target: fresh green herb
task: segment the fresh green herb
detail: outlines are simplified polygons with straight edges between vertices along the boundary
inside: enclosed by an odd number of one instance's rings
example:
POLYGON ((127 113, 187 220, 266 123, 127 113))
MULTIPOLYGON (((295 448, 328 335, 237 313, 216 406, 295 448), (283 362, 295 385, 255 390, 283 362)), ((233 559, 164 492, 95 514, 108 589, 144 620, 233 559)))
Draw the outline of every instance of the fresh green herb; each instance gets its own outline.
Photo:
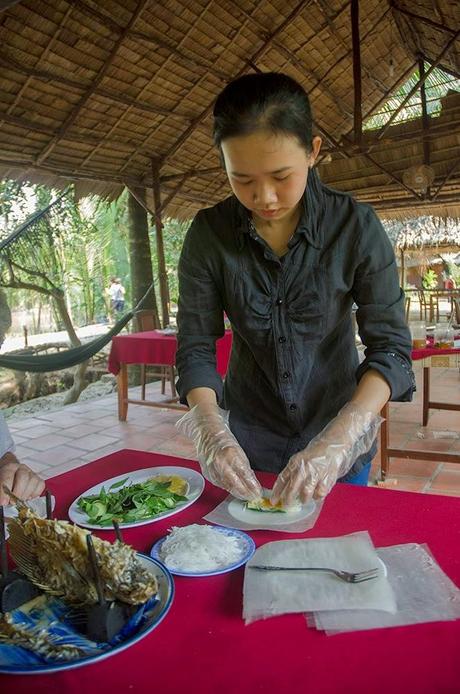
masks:
POLYGON ((180 502, 186 501, 188 497, 171 492, 169 488, 170 482, 157 482, 153 479, 140 483, 123 485, 130 479, 126 478, 111 485, 107 491, 102 487, 99 494, 82 497, 78 502, 77 507, 88 515, 89 522, 102 526, 111 526, 114 519, 121 523, 132 522, 149 519, 163 512, 176 507, 180 502))

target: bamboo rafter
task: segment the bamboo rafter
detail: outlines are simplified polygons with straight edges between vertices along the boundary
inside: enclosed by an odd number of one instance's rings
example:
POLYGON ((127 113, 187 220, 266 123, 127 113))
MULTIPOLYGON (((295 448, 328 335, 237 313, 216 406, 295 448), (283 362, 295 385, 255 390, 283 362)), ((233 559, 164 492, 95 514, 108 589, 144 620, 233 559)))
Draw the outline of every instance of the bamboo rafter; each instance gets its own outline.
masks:
MULTIPOLYGON (((0 64, 5 68, 13 70, 28 77, 33 77, 41 80, 44 82, 52 82, 61 85, 70 87, 78 91, 87 91, 91 85, 83 84, 75 80, 70 79, 45 70, 27 67, 21 64, 0 50, 0 64)), ((141 111, 176 118, 180 120, 191 121, 190 116, 176 112, 171 112, 171 110, 133 99, 108 89, 97 86, 94 90, 93 95, 102 97, 111 101, 114 101, 124 105, 131 106, 141 111)))
MULTIPOLYGON (((121 173, 125 170, 132 160, 138 153, 137 150, 130 155, 121 168, 121 173)), ((208 2, 200 13, 199 18, 200 18, 207 12, 213 1, 214 0, 210 0, 208 2)), ((142 146, 145 147, 149 141, 154 135, 156 131, 155 130, 143 140, 142 146)), ((201 83, 201 81, 206 79, 206 74, 204 74, 193 87, 192 90, 197 88, 201 83)), ((193 27, 191 26, 185 34, 180 44, 182 44, 189 35, 193 27)), ((163 157, 158 157, 158 166, 160 170, 163 162, 163 157)), ((162 66, 162 70, 167 65, 167 63, 162 66)), ((194 121, 192 121, 189 126, 190 128, 194 121)))
MULTIPOLYGON (((300 79, 311 94, 317 131, 325 138, 322 154, 328 161, 320 164, 321 176, 330 186, 356 193, 359 198, 376 203, 394 200, 407 205, 412 194, 400 182, 406 168, 424 162, 423 143, 431 145, 430 164, 434 171, 433 192, 443 185, 433 203, 438 208, 460 188, 460 177, 452 165, 460 156, 459 133, 460 103, 455 94, 455 82, 441 102, 442 111, 429 118, 430 131, 423 133, 422 120, 395 124, 377 141, 378 131, 363 131, 361 146, 353 144, 350 1, 339 0, 333 5, 323 0, 313 0, 300 6, 299 15, 289 18, 296 0, 285 4, 264 0, 249 4, 215 0, 206 10, 207 1, 174 0, 174 5, 149 0, 139 21, 128 27, 137 0, 104 0, 63 0, 43 6, 41 0, 33 6, 27 2, 17 3, 1 15, 0 31, 0 176, 60 186, 75 180, 79 197, 94 192, 113 200, 125 185, 147 188, 148 205, 153 209, 149 161, 166 155, 160 177, 162 213, 186 218, 202 206, 216 203, 229 190, 224 171, 219 167, 210 135, 210 119, 204 111, 227 81, 249 71, 284 71, 300 79), (93 83, 124 30, 127 34, 102 81, 93 83), (92 87, 93 91, 64 133, 62 126, 92 87), (56 142, 41 165, 37 159, 55 138, 56 142), (284 31, 273 38, 271 33, 287 19, 284 31), (257 52, 271 36, 271 42, 259 57, 257 52)), ((365 0, 360 3, 361 24, 362 119, 374 112, 409 75, 419 54, 433 63, 453 35, 448 29, 460 23, 459 7, 450 0, 434 0, 431 14, 406 0, 396 0, 395 6, 432 18, 439 27, 397 12, 389 3, 365 0)), ((455 76, 453 48, 440 64, 455 76)), ((426 203, 412 196, 414 205, 426 203)))
MULTIPOLYGON (((69 7, 63 17, 61 22, 55 31, 45 50, 41 56, 38 62, 39 63, 46 58, 49 54, 62 31, 63 30, 68 19, 71 14, 72 8, 69 7)), ((15 97, 12 103, 7 110, 6 115, 10 115, 20 100, 22 96, 30 84, 32 77, 30 75, 15 97)), ((2 121, 0 119, 0 127, 2 121)))
POLYGON ((36 159, 36 164, 41 165, 53 150, 57 143, 63 136, 78 117, 82 109, 97 87, 104 77, 116 56, 120 47, 124 40, 129 30, 135 23, 141 14, 148 0, 138 0, 136 8, 126 28, 119 37, 115 43, 106 61, 97 74, 90 88, 88 88, 77 104, 72 110, 63 123, 58 132, 42 151, 36 159))
POLYGON ((430 26, 440 31, 452 34, 453 35, 457 35, 457 31, 443 24, 436 22, 431 19, 408 10, 404 8, 400 8, 394 0, 390 0, 390 4, 393 10, 403 15, 421 22, 430 26))
MULTIPOLYGON (((190 134, 202 123, 212 110, 213 102, 194 120, 191 122, 183 135, 160 157, 159 162, 160 171, 164 163, 175 153, 182 143, 186 141, 190 134)), ((255 63, 254 57, 249 59, 245 63, 245 65, 239 74, 244 74, 245 71, 255 63)), ((143 141, 143 146, 146 146, 147 142, 155 137, 157 131, 155 130, 143 141)), ((125 169, 137 152, 136 152, 123 164, 125 169)), ((239 32, 243 31, 249 18, 249 16, 242 25, 239 32)), ((301 5, 305 4, 305 0, 301 5)), ((179 192, 180 188, 176 191, 179 192)), ((268 48, 269 43, 267 45, 268 48)))
MULTIPOLYGON (((135 40, 137 39, 154 45, 168 51, 169 54, 179 59, 187 68, 211 74, 224 82, 227 78, 226 74, 216 68, 211 61, 198 60, 182 54, 178 47, 172 46, 166 41, 159 38, 159 37, 147 34, 138 30, 132 29, 126 32, 126 37, 135 40)), ((70 0, 74 6, 79 8, 87 16, 96 18, 102 25, 118 33, 123 33, 123 27, 113 20, 107 15, 89 6, 82 0, 70 0)))
POLYGON ((391 117, 383 127, 379 133, 378 138, 381 139, 409 100, 426 80, 433 71, 440 63, 445 55, 455 42, 460 34, 460 30, 458 30, 452 38, 451 38, 437 58, 435 62, 431 64, 430 68, 427 71, 418 81, 402 101, 397 109, 393 113, 391 117))
MULTIPOLYGON (((292 21, 310 4, 311 0, 302 0, 279 26, 270 34, 259 48, 255 52, 249 61, 256 63, 264 54, 268 49, 273 41, 285 28, 292 21)), ((163 164, 174 154, 175 154, 190 135, 198 124, 203 121, 212 110, 214 100, 192 123, 177 140, 175 144, 168 149, 163 155, 160 162, 163 164)), ((246 65, 234 76, 236 78, 244 74, 247 70, 246 65)))
MULTIPOLYGON (((326 0, 313 0, 321 9, 326 19, 328 28, 331 34, 346 50, 348 54, 350 53, 349 48, 338 31, 336 30, 334 17, 329 16, 329 8, 326 0)), ((385 91, 386 87, 381 82, 372 72, 363 65, 361 67, 363 72, 370 81, 374 83, 380 91, 385 91)), ((391 10, 387 8, 382 16, 379 20, 380 23, 382 19, 391 10)), ((372 34, 372 29, 363 36, 363 42, 367 35, 372 34)))
POLYGON ((430 199, 434 201, 438 196, 442 189, 460 165, 460 160, 457 159, 452 166, 445 176, 436 190, 432 195, 430 199))
MULTIPOLYGON (((293 20, 312 0, 302 0, 290 14, 286 20, 269 36, 266 39, 262 45, 245 64, 236 77, 240 76, 246 72, 248 63, 255 63, 264 53, 278 34, 282 32, 289 22, 293 20)), ((214 101, 212 101, 206 108, 189 126, 186 130, 179 138, 162 156, 158 162, 158 166, 159 172, 166 161, 174 154, 175 154, 182 145, 188 138, 195 129, 210 113, 213 107, 214 101)), ((182 183, 177 188, 175 195, 181 190, 182 183)))

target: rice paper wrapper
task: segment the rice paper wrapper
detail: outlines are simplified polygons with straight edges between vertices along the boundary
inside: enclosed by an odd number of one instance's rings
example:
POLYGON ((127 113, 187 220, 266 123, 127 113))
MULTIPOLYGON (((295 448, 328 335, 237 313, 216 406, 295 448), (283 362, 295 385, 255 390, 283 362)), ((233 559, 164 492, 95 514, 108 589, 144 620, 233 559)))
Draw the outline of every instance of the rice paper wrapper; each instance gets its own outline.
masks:
MULTIPOLYGON (((206 521, 227 527, 244 530, 269 530, 277 532, 296 533, 302 533, 314 527, 323 505, 323 501, 315 501, 311 500, 306 504, 287 512, 265 512, 246 510, 245 503, 229 494, 218 506, 204 517, 206 521)), ((271 490, 264 490, 264 496, 268 496, 271 490)))
POLYGON ((396 598, 397 611, 393 613, 371 610, 341 611, 323 611, 307 616, 307 625, 325 630, 328 635, 352 631, 400 626, 437 621, 448 621, 460 618, 460 591, 440 567, 432 556, 427 546, 413 543, 377 549, 377 553, 387 567, 388 580, 396 598))
POLYGON ((259 548, 246 566, 243 593, 243 617, 247 625, 255 620, 288 613, 299 613, 335 610, 376 610, 390 612, 396 612, 396 600, 368 533, 361 532, 334 538, 278 541, 266 544, 259 548), (355 584, 347 583, 330 574, 318 572, 263 571, 250 568, 257 564, 284 566, 327 567, 350 571, 362 571, 380 567, 379 578, 355 584))

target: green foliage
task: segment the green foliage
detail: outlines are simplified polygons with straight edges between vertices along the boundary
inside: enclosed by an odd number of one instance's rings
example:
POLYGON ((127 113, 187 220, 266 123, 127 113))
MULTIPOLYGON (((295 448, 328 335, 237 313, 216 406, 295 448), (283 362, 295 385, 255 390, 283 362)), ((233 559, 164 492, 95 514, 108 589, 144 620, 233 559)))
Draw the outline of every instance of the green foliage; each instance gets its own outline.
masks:
MULTIPOLYGON (((435 68, 426 80, 425 85, 427 104, 427 111, 430 116, 439 116, 441 111, 441 100, 450 91, 460 92, 460 81, 440 68, 435 68)), ((363 122, 363 130, 371 130, 380 128, 384 126, 419 81, 419 72, 417 68, 405 83, 399 86, 386 102, 382 105, 379 111, 363 122)), ((408 100, 393 122, 404 122, 422 117, 422 108, 420 90, 417 90, 408 100)), ((425 72, 431 67, 429 63, 425 63, 425 72)))
POLYGON ((450 276, 454 281, 456 287, 460 287, 460 265, 456 265, 455 263, 448 263, 450 276))
POLYGON ((422 280, 422 284, 423 288, 428 290, 437 288, 438 282, 438 278, 436 272, 432 269, 428 269, 423 276, 422 280))
MULTIPOLYGON (((181 250, 186 233, 190 225, 189 221, 183 221, 167 218, 164 222, 163 234, 165 258, 170 296, 170 301, 177 304, 178 300, 178 278, 177 271, 179 260, 181 250)), ((151 230, 151 241, 152 259, 154 270, 154 277, 158 275, 158 269, 155 234, 155 226, 151 230)))
MULTIPOLYGON (((128 247, 128 194, 126 190, 116 201, 109 203, 93 196, 76 203, 72 194, 66 195, 36 227, 33 244, 29 238, 22 248, 15 244, 15 257, 25 269, 41 270, 52 284, 63 290, 70 315, 75 325, 82 325, 103 320, 108 315, 109 301, 106 291, 110 283, 110 276, 119 276, 126 290, 126 304, 131 305, 131 289, 128 247)), ((61 191, 54 191, 44 186, 19 184, 11 181, 0 181, 0 241, 8 237, 17 227, 58 197, 61 191)), ((183 242, 189 223, 166 218, 163 232, 165 257, 171 302, 178 303, 177 267, 183 242)), ((51 305, 49 297, 36 291, 15 288, 6 290, 11 309, 39 309, 51 305)), ((149 218, 152 260, 154 277, 159 277, 154 223, 149 218)), ((47 281, 22 272, 20 280, 47 285, 47 281)), ((60 328, 58 315, 55 324, 60 328)), ((4 276, 0 284, 7 283, 4 276)))
MULTIPOLYGON (((104 320, 108 312, 108 300, 105 292, 111 275, 119 275, 124 283, 129 277, 129 263, 126 244, 126 210, 123 202, 108 204, 94 198, 77 203, 70 193, 53 205, 49 213, 35 222, 18 241, 11 245, 12 258, 22 269, 16 268, 15 273, 21 284, 33 284, 49 289, 53 286, 63 290, 70 315, 75 323, 79 325, 104 320)), ((23 186, 8 181, 0 183, 0 240, 5 239, 31 216, 49 205, 60 194, 43 186, 23 186)), ((32 309, 50 305, 50 298, 44 294, 24 288, 7 289, 9 303, 12 309, 32 309)), ((7 267, 4 263, 0 269, 0 284, 7 286, 9 282, 7 267)), ((58 328, 62 328, 56 315, 55 321, 58 328)))

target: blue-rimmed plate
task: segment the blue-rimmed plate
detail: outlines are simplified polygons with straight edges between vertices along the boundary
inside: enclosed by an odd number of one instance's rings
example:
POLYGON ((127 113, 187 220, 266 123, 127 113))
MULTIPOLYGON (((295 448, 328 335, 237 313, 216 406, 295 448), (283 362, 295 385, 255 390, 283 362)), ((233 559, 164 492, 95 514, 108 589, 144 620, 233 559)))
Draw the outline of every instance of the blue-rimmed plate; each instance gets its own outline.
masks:
POLYGON ((44 674, 73 669, 101 661, 113 656, 135 644, 153 631, 165 617, 171 606, 174 595, 174 585, 172 576, 165 566, 155 559, 138 553, 138 558, 146 570, 154 574, 157 578, 159 590, 158 594, 159 600, 148 610, 143 620, 132 634, 124 640, 109 649, 94 655, 88 655, 68 661, 56 661, 56 663, 36 664, 33 652, 28 660, 26 651, 25 656, 19 653, 14 653, 15 647, 10 647, 11 659, 10 664, 5 651, 2 657, 2 651, 0 647, 0 673, 7 674, 44 674))
MULTIPOLYGON (((216 575, 232 571, 245 564, 253 555, 256 549, 254 541, 247 533, 235 529, 218 526, 208 526, 214 531, 227 536, 231 536, 237 539, 241 547, 241 556, 237 561, 212 571, 199 572, 183 571, 167 567, 171 574, 182 576, 197 577, 203 577, 216 575)), ((167 537, 167 535, 156 542, 151 548, 150 555, 152 558, 164 563, 161 554, 161 548, 167 537)))

